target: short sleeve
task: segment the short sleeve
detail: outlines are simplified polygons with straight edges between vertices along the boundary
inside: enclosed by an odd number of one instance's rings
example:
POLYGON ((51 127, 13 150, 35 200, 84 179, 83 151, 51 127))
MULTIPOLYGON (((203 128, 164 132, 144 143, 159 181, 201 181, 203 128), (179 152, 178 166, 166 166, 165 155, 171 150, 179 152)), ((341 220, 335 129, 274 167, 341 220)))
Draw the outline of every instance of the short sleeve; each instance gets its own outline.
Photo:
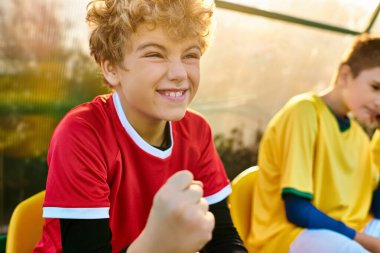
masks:
POLYGON ((202 133, 199 138, 200 144, 200 156, 196 163, 197 170, 193 173, 196 180, 202 181, 204 186, 204 196, 209 204, 214 204, 219 202, 227 197, 231 193, 231 189, 229 181, 227 177, 225 169, 221 160, 218 154, 213 141, 213 137, 211 129, 208 123, 204 120, 200 127, 198 128, 198 132, 202 133))
POLYGON ((107 169, 104 157, 105 150, 100 140, 98 131, 86 119, 76 115, 66 117, 59 125, 54 133, 49 149, 48 156, 48 175, 43 216, 49 218, 76 218, 80 219, 109 218, 109 187, 107 183, 107 169))
POLYGON ((281 139, 282 159, 282 164, 281 166, 283 171, 281 181, 282 193, 292 193, 301 197, 311 199, 313 192, 313 164, 314 150, 318 124, 317 119, 317 112, 312 102, 304 100, 299 102, 291 107, 285 114, 281 125, 282 129, 279 134, 279 138, 281 139))

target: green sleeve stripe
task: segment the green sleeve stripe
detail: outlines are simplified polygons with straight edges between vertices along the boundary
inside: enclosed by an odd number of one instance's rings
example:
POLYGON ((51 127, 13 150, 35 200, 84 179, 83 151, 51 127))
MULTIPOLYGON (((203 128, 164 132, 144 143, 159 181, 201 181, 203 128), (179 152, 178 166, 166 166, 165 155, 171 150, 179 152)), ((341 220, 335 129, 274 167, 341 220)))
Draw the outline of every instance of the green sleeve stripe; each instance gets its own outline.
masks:
POLYGON ((282 189, 282 195, 285 194, 292 194, 296 195, 300 197, 306 198, 310 200, 313 198, 313 195, 310 193, 300 191, 293 188, 287 187, 286 187, 282 189))

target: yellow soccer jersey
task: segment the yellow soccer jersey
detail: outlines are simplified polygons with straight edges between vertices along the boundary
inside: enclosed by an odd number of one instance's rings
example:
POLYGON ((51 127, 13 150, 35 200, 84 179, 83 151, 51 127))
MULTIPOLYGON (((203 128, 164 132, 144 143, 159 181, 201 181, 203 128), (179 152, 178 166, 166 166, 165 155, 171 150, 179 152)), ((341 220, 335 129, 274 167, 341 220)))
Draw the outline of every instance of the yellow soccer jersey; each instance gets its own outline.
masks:
POLYGON ((247 246, 251 252, 262 252, 275 253, 288 252, 290 244, 303 229, 287 221, 284 205, 281 195, 286 192, 310 199, 313 205, 323 212, 331 217, 341 221, 356 230, 361 230, 370 219, 369 212, 373 191, 376 185, 373 175, 370 157, 370 142, 368 137, 357 122, 351 119, 349 128, 345 131, 341 132, 336 118, 321 98, 314 93, 305 93, 293 98, 276 114, 267 127, 260 146, 259 157, 259 171, 254 193, 254 202, 253 219, 247 246))

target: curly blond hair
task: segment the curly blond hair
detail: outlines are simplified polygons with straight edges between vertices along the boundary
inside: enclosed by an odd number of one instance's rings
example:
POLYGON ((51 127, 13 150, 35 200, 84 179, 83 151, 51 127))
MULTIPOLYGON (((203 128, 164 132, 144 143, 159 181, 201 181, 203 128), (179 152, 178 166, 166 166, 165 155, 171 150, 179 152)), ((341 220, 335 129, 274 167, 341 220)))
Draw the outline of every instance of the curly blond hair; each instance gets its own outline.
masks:
POLYGON ((199 39, 200 46, 203 52, 207 48, 211 26, 214 6, 213 1, 207 0, 92 0, 87 7, 87 15, 86 19, 91 29, 92 29, 89 42, 91 54, 99 65, 104 60, 109 60, 112 64, 120 63, 124 56, 124 50, 129 44, 131 35, 136 32, 137 28, 142 24, 146 24, 152 28, 159 26, 163 28, 171 38, 179 40, 194 36, 199 39))

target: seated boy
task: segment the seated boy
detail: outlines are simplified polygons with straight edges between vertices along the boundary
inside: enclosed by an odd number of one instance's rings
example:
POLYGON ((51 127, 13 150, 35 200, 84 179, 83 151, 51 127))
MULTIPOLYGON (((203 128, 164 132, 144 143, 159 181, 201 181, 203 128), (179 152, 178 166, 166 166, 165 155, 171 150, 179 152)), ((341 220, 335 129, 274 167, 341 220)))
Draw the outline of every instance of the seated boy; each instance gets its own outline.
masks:
POLYGON ((46 219, 42 238, 34 252, 115 252, 193 253, 200 250, 204 252, 246 252, 244 247, 231 221, 226 199, 230 192, 230 185, 213 143, 213 138, 210 127, 202 116, 186 109, 197 92, 200 76, 200 58, 206 49, 213 10, 211 5, 199 0, 99 0, 89 3, 87 19, 92 29, 90 40, 91 54, 100 66, 106 83, 114 90, 113 94, 98 96, 93 101, 78 106, 69 112, 56 128, 51 141, 48 154, 49 167, 43 215, 46 219))
POLYGON ((373 193, 378 186, 378 176, 371 163, 370 144, 368 136, 354 119, 348 116, 349 112, 359 120, 366 124, 374 124, 380 109, 380 38, 363 35, 358 38, 339 67, 331 86, 320 94, 311 92, 299 95, 293 98, 276 114, 267 127, 262 140, 259 153, 259 170, 254 197, 253 223, 247 246, 251 252, 297 252, 319 253, 380 252, 380 222, 372 217, 370 208, 373 193))

